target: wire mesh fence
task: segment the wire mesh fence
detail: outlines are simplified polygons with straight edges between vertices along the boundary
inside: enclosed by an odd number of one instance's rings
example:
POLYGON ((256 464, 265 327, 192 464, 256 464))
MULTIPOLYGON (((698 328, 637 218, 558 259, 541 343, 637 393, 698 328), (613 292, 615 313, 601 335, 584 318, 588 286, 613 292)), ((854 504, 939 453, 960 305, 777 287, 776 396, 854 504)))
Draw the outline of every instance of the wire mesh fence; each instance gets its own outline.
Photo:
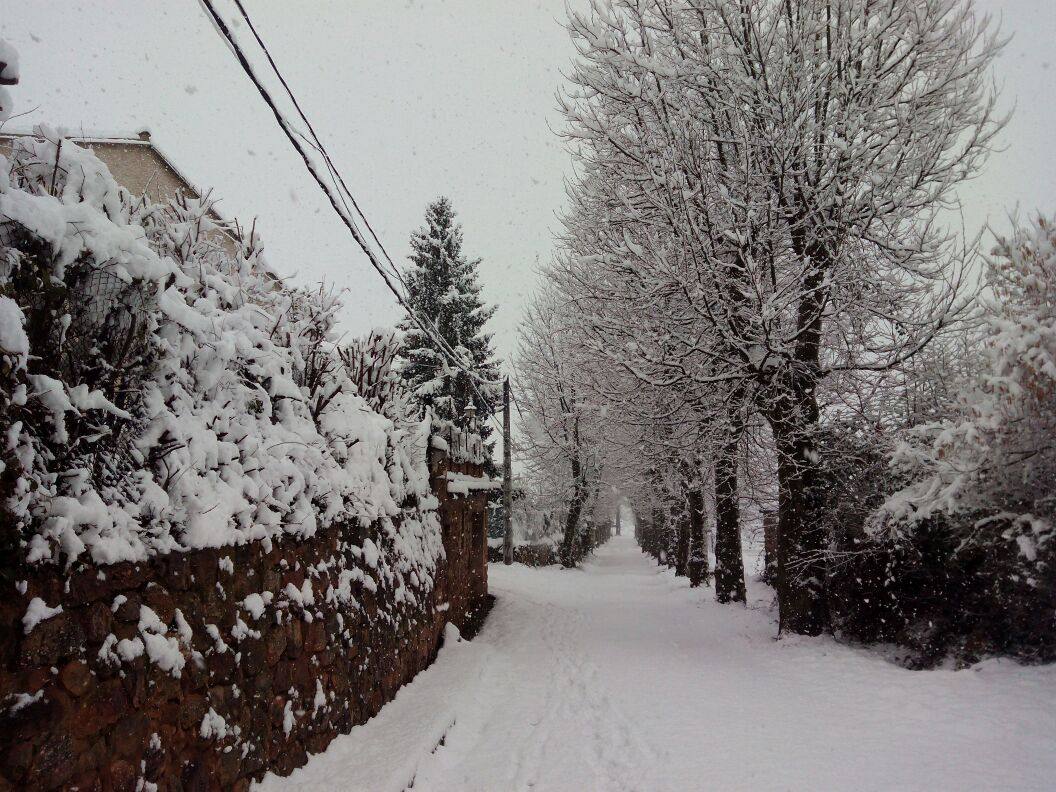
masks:
POLYGON ((147 340, 147 323, 156 306, 156 294, 141 283, 128 283, 104 267, 88 269, 69 289, 68 308, 70 318, 63 345, 71 364, 75 366, 84 361, 102 355, 111 367, 123 367, 142 354, 147 340))

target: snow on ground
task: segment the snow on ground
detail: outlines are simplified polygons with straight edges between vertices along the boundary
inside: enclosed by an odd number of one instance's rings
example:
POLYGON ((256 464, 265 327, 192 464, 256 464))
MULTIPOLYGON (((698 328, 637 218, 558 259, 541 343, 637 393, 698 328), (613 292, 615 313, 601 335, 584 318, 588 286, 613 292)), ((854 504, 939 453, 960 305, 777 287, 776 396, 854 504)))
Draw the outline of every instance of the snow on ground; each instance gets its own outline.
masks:
POLYGON ((967 670, 907 671, 872 651, 851 649, 828 638, 775 638, 768 589, 757 583, 749 609, 714 604, 711 590, 694 590, 642 554, 629 536, 613 538, 581 571, 491 565, 491 589, 499 598, 482 633, 471 643, 449 641, 437 661, 369 722, 336 741, 288 779, 268 776, 260 790, 405 790, 424 791, 778 789, 811 790, 1052 790, 1056 772, 1056 667, 1026 668, 1007 661, 988 661, 967 670))

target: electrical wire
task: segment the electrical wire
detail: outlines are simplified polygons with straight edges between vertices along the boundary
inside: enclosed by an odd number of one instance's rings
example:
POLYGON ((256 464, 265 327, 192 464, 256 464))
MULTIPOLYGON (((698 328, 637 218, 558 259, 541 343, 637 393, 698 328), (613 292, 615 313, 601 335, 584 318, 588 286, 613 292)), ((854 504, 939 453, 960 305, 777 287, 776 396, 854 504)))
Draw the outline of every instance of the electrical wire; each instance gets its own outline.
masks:
POLYGON ((279 69, 270 52, 240 0, 234 0, 236 6, 266 58, 269 64, 311 135, 315 145, 324 158, 332 177, 347 196, 353 207, 361 219, 392 269, 393 273, 405 285, 402 275, 364 213, 359 206, 311 123, 286 80, 279 69))
MULTIPOLYGON (((473 380, 497 387, 502 381, 487 379, 469 367, 442 336, 416 313, 393 283, 381 262, 365 240, 340 193, 337 199, 320 175, 313 161, 298 140, 295 131, 255 72, 247 57, 210 0, 199 0, 215 28, 225 41, 271 111, 287 138, 301 157, 307 169, 370 262, 398 302, 407 312, 408 316, 431 341, 448 361, 470 378, 470 385, 481 402, 490 407, 490 402, 479 392, 473 380)), ((328 171, 345 192, 390 265, 402 282, 395 265, 361 210, 281 73, 240 1, 235 0, 240 12, 266 56, 269 63, 314 139, 314 147, 323 155, 328 171)), ((494 418, 496 412, 492 409, 489 417, 494 418)))

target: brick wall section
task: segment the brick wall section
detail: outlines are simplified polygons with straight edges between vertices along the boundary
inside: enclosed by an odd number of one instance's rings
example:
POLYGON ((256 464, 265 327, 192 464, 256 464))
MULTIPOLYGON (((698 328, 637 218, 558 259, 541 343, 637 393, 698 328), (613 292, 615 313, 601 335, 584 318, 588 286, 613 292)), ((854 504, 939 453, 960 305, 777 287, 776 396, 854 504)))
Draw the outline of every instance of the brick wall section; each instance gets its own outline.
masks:
POLYGON ((465 582, 450 593, 451 609, 463 613, 487 595, 487 508, 486 495, 477 493, 467 498, 448 495, 446 472, 483 476, 482 467, 469 463, 452 461, 444 454, 433 448, 430 459, 433 491, 439 496, 441 520, 444 527, 444 541, 450 572, 465 582))
MULTIPOLYGON (((378 607, 378 597, 392 597, 380 588, 376 596, 360 584, 352 589, 360 609, 317 600, 309 620, 292 608, 279 624, 272 608, 255 620, 238 603, 250 594, 302 586, 310 567, 330 559, 361 538, 353 526, 331 529, 307 541, 286 540, 267 550, 260 544, 173 554, 143 563, 80 568, 68 575, 52 569, 38 570, 21 596, 9 580, 2 583, 9 593, 0 606, 0 789, 134 790, 141 779, 157 784, 160 790, 245 789, 268 770, 287 775, 339 735, 372 717, 401 687, 434 660, 446 622, 462 625, 466 612, 487 595, 485 495, 448 496, 444 476, 449 468, 481 476, 479 467, 449 464, 444 454, 432 451, 430 461, 434 490, 439 497, 446 559, 441 562, 434 589, 419 609, 404 608, 390 621, 378 607), (142 605, 148 606, 178 636, 178 610, 193 630, 192 646, 205 660, 201 669, 189 657, 177 679, 144 657, 114 665, 98 658, 106 636, 135 639, 142 605), (21 620, 33 596, 64 609, 25 636, 21 620), (228 736, 202 736, 210 709, 225 720, 228 736), (259 637, 229 638, 240 617, 259 637), (229 646, 221 652, 204 625, 215 624, 229 646), (12 712, 19 693, 31 702, 12 712), (321 689, 326 704, 315 707, 321 689)), ((314 591, 324 592, 332 572, 318 569, 311 575, 314 591)))

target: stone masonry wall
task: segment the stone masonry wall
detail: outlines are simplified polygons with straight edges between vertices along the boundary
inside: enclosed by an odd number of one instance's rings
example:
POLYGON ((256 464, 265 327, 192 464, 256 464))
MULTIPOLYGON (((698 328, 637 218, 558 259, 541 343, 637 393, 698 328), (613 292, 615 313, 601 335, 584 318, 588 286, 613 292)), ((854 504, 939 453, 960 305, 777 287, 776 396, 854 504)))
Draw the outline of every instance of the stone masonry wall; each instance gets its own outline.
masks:
POLYGON ((325 591, 336 574, 327 561, 362 539, 354 526, 331 529, 310 540, 203 550, 157 558, 145 563, 81 568, 68 575, 55 569, 41 569, 20 594, 12 581, 0 581, 7 593, 0 605, 0 789, 165 790, 245 789, 268 770, 287 775, 339 735, 370 718, 435 657, 447 621, 461 627, 468 611, 484 599, 487 592, 485 495, 449 496, 445 477, 448 470, 481 475, 479 467, 450 463, 444 454, 433 450, 430 460, 433 488, 439 499, 446 559, 441 561, 433 590, 418 608, 379 607, 379 599, 393 595, 362 580, 353 587, 359 607, 346 607, 319 597, 282 610, 246 608, 255 593, 281 592, 325 591), (22 618, 34 596, 63 610, 24 634, 22 618), (116 663, 108 660, 130 645, 114 641, 154 641, 145 654, 116 663), (164 668, 167 647, 178 647, 183 661, 178 677, 164 668))

